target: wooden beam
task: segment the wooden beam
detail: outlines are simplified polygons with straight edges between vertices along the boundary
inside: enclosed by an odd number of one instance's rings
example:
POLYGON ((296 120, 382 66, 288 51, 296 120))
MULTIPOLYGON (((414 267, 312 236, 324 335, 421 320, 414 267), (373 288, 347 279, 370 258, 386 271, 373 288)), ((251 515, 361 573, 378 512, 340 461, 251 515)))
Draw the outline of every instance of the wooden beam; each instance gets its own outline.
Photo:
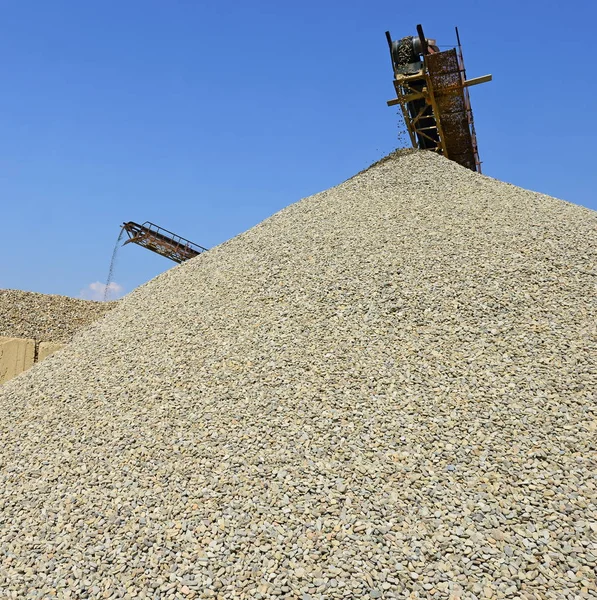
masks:
POLYGON ((487 75, 471 79, 464 82, 464 86, 467 87, 484 83, 492 81, 492 75, 490 74, 488 75, 487 75))
MULTIPOLYGON (((402 102, 408 102, 427 97, 422 93, 414 93, 402 97, 402 99, 397 98, 387 101, 387 105, 391 107, 399 104, 402 102)), ((464 87, 468 87, 492 81, 492 74, 487 75, 471 79, 464 82, 464 87)), ((440 91, 444 92, 453 88, 447 88, 440 91)), ((454 85, 454 89, 458 88, 454 85)))
POLYGON ((387 106, 394 106, 402 102, 410 102, 414 100, 425 98, 425 94, 421 93, 413 93, 402 97, 401 99, 397 98, 387 101, 387 106))

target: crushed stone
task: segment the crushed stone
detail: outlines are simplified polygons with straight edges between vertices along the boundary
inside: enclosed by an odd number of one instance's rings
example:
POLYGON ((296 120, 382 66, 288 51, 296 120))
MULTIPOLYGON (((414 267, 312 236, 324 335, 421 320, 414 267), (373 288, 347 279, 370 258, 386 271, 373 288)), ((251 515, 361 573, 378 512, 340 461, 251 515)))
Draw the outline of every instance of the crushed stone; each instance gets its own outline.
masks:
POLYGON ((414 152, 386 160, 338 186, 294 204, 245 233, 160 276, 123 299, 105 317, 81 332, 71 345, 0 389, 0 588, 20 598, 463 598, 593 598, 597 563, 597 410, 595 277, 597 216, 590 210, 475 174, 429 152, 414 152))
POLYGON ((0 290, 0 336, 29 338, 41 341, 48 341, 68 343, 77 331, 98 319, 115 306, 116 302, 99 302, 72 298, 59 295, 50 295, 33 292, 14 290, 0 290))

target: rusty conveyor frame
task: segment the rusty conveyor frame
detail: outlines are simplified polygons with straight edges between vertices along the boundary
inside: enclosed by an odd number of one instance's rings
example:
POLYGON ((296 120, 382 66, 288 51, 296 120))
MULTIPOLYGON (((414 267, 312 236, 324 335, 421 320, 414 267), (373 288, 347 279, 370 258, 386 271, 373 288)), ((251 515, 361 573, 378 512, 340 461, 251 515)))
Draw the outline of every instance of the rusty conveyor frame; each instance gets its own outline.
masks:
MULTIPOLYGON (((492 75, 467 80, 458 30, 456 27, 458 47, 447 51, 423 54, 422 68, 413 73, 401 73, 394 65, 394 85, 397 97, 387 102, 388 106, 399 105, 407 128, 412 146, 416 148, 422 146, 429 147, 446 157, 474 171, 481 172, 481 162, 479 157, 473 116, 468 89, 471 86, 491 81, 492 75), (425 104, 412 116, 409 110, 409 103, 424 98, 425 104), (434 122, 431 124, 427 109, 430 105, 434 122)), ((417 28, 421 42, 421 47, 427 51, 427 43, 420 24, 417 28)))
POLYGON ((152 223, 147 221, 141 225, 134 222, 130 221, 122 224, 122 228, 127 234, 129 238, 123 245, 130 243, 134 243, 148 249, 177 263, 181 263, 194 257, 207 250, 207 249, 152 223))

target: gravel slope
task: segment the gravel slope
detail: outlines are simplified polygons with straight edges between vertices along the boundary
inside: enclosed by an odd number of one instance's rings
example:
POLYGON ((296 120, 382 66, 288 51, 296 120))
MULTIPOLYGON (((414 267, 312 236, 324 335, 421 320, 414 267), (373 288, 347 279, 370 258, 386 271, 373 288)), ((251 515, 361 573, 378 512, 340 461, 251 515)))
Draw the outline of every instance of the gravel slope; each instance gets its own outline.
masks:
POLYGON ((386 160, 339 186, 294 204, 246 233, 158 277, 125 298, 105 318, 78 334, 70 346, 1 388, 0 401, 0 588, 20 598, 284 598, 595 598, 597 514, 596 304, 595 295, 596 213, 475 174, 430 153, 414 153, 386 160))
POLYGON ((114 302, 103 303, 60 296, 17 290, 0 290, 0 336, 32 338, 41 341, 51 341, 68 343, 77 330, 93 322, 115 306, 114 302))

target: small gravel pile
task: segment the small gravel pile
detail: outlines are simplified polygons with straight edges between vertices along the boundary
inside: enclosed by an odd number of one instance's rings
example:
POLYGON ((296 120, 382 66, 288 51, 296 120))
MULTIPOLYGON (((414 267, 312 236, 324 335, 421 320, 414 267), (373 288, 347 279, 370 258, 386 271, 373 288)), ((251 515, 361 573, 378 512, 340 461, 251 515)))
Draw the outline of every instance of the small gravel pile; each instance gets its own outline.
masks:
POLYGON ((92 323, 114 307, 117 303, 113 302, 103 303, 66 297, 58 295, 48 295, 39 293, 16 290, 0 290, 0 336, 29 338, 41 341, 48 341, 68 343, 76 331, 92 323))
POLYGON ((0 392, 0 588, 19 598, 419 598, 595 598, 597 558, 597 414, 595 265, 597 216, 586 209, 474 174, 434 154, 422 152, 392 157, 340 185, 291 206, 244 234, 164 274, 132 293, 104 318, 80 333, 69 347, 4 386, 0 392))

